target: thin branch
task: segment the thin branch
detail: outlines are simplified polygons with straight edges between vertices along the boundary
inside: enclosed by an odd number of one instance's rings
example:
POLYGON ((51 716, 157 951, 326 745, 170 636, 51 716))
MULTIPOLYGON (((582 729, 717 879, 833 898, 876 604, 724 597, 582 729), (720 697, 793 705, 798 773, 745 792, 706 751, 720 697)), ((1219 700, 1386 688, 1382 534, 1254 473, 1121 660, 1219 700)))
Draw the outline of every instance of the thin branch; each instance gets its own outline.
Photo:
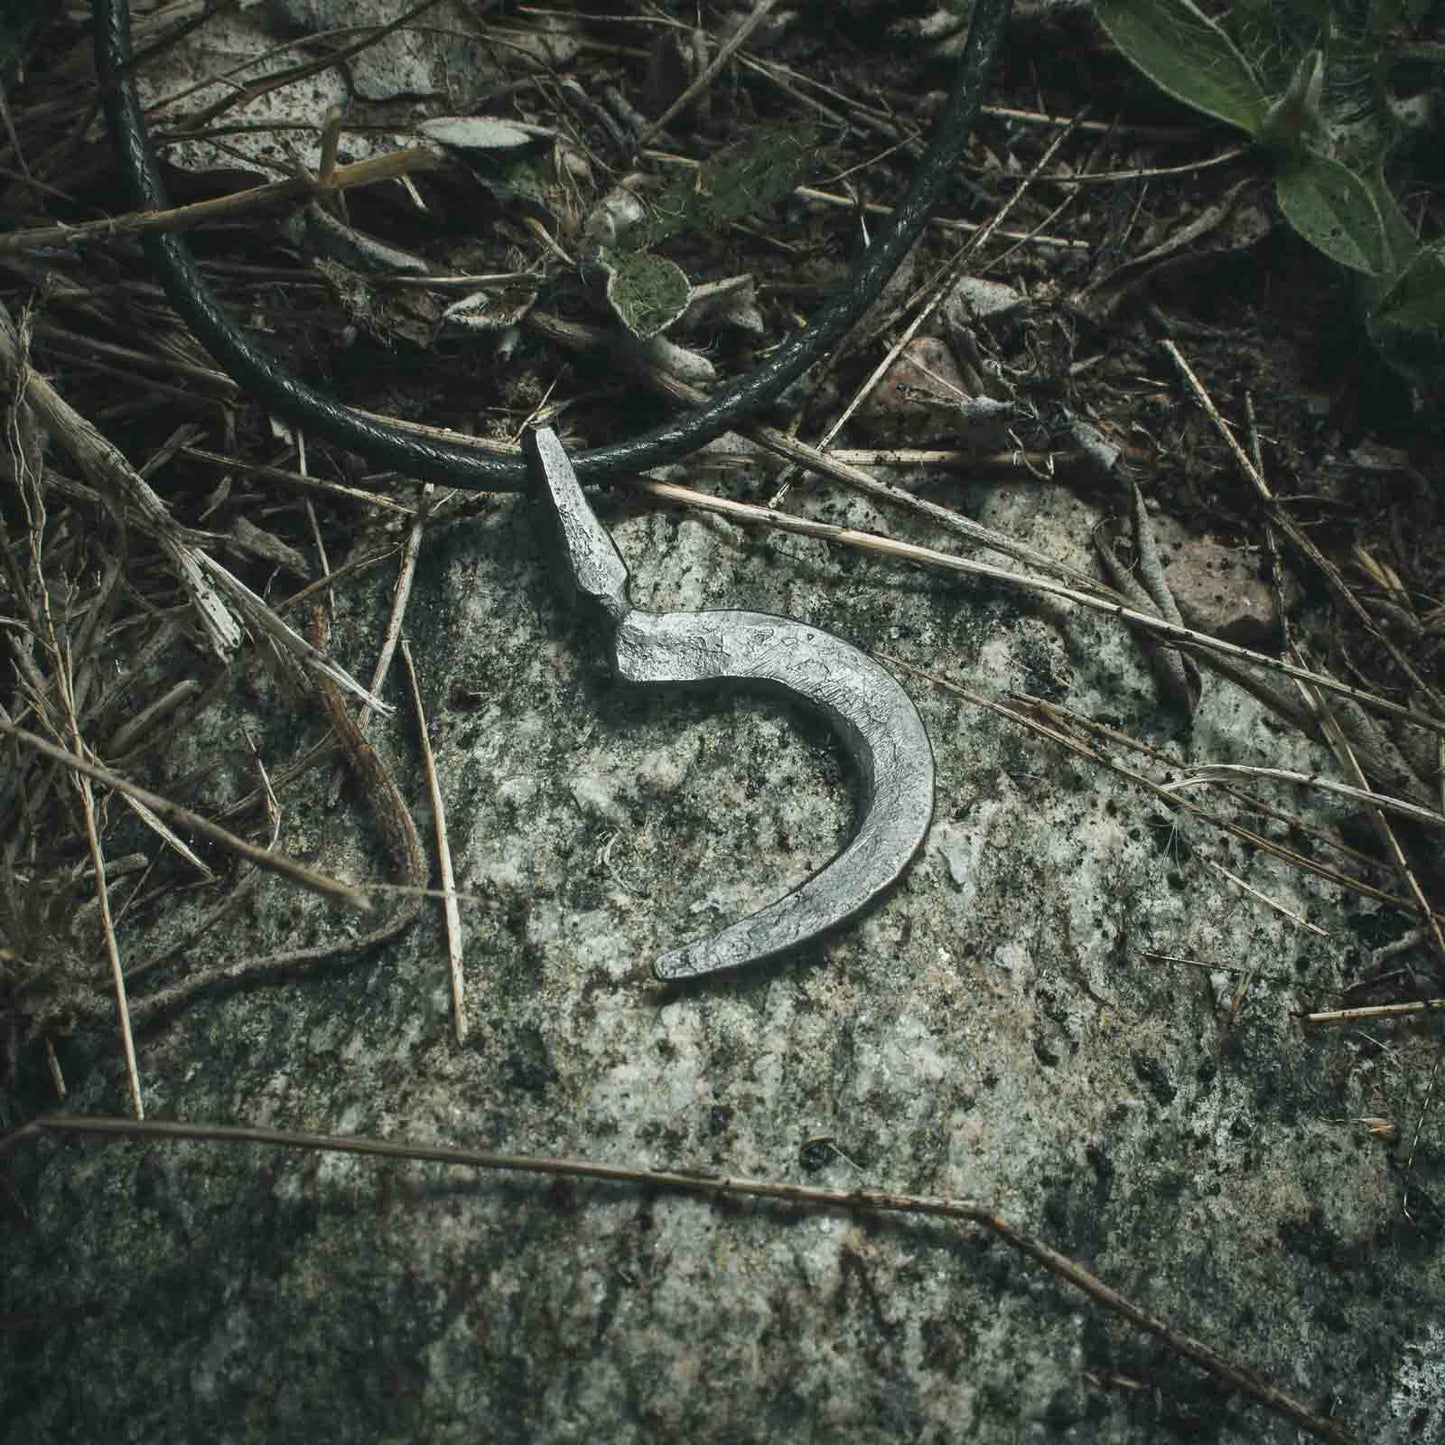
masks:
POLYGON ((191 810, 122 777, 104 767, 89 762, 44 739, 0 718, 0 736, 9 737, 45 758, 69 768, 100 784, 139 800, 174 825, 193 830, 214 843, 309 890, 340 901, 366 914, 374 910, 364 891, 320 873, 286 855, 270 852, 250 843, 191 810))
POLYGON ((639 150, 648 143, 677 115, 703 93, 726 63, 747 40, 777 4, 777 0, 756 0, 753 10, 721 46, 709 64, 638 137, 636 143, 639 150))
POLYGON ((1445 720, 1421 713, 1330 677, 1181 625, 1047 578, 1035 577, 865 531, 793 517, 749 504, 712 496, 677 485, 639 478, 628 483, 635 489, 667 501, 721 514, 745 523, 818 538, 853 549, 993 581, 1009 587, 1054 597, 1109 616, 1206 654, 1215 653, 1289 676, 1358 702, 1377 711, 1414 722, 1438 734, 1445 734, 1445 720))
POLYGON ((400 647, 410 686, 416 716, 418 741, 432 807, 440 878, 443 896, 455 1038, 458 1045, 464 1044, 467 1036, 461 929, 452 857, 448 838, 443 795, 427 728, 427 721, 418 680, 409 646, 403 638, 400 647))
POLYGON ((139 211, 72 225, 63 224, 0 234, 0 254, 101 241, 124 235, 186 231, 217 222, 230 221, 279 205, 361 185, 367 185, 441 167, 445 160, 430 150, 411 147, 333 169, 329 181, 324 183, 309 174, 288 178, 226 195, 161 211, 139 211))
POLYGON ((858 1214, 884 1214, 943 1218, 977 1224, 1054 1275, 1203 1370, 1209 1376, 1332 1445, 1351 1445, 1352 1438, 1340 1423, 1330 1420, 1146 1310, 1063 1254, 1013 1226, 996 1211, 976 1201, 860 1189, 832 1190, 768 1180, 634 1168, 592 1161, 536 1155, 515 1155, 441 1145, 238 1126, 204 1125, 164 1121, 139 1122, 107 1117, 44 1115, 0 1139, 0 1156, 46 1131, 135 1138, 245 1144, 437 1163, 472 1169, 590 1179, 702 1199, 721 1197, 770 1199, 789 1205, 858 1214))
POLYGON ((1432 827, 1445 827, 1445 815, 1399 798, 1319 776, 1283 769, 1245 765, 1223 764, 1204 764, 1191 767, 1188 776, 1163 786, 1170 791, 1203 783, 1223 781, 1235 777, 1265 778, 1321 790, 1367 804, 1371 807, 1398 814, 1432 827))

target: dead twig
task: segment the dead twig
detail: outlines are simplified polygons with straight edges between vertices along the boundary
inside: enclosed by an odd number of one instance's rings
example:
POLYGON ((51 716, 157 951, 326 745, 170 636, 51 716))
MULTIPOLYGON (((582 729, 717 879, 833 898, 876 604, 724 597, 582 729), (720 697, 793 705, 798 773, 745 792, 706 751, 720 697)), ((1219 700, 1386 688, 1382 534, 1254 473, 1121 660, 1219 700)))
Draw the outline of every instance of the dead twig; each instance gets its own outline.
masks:
POLYGON ((408 148, 333 169, 327 181, 308 174, 289 178, 191 204, 160 211, 141 211, 70 225, 62 224, 0 234, 0 254, 67 246, 77 246, 120 236, 165 232, 182 232, 219 222, 228 222, 277 206, 337 191, 399 178, 445 165, 444 159, 427 149, 408 148))
POLYGON ((401 653, 408 676, 416 716, 418 742, 431 800, 440 879, 443 897, 455 1039, 458 1045, 464 1044, 467 1036, 464 990, 463 958, 460 927, 460 919, 452 858, 447 832, 444 801, 427 727, 427 721, 418 681, 409 645, 402 639, 401 653))
POLYGON ((1430 999, 1325 1011, 1301 1015, 1302 1024, 1317 1026, 1336 1026, 1364 1022, 1400 1019, 1422 1016, 1431 1013, 1445 1013, 1445 998, 1430 999))
POLYGON ((1268 517, 1322 574, 1337 600, 1351 612, 1375 642, 1389 654, 1403 674, 1441 716, 1445 716, 1445 700, 1418 672, 1390 638, 1380 631, 1373 617, 1348 586, 1338 568, 1321 551, 1280 505, 1263 476, 1239 442, 1175 343, 1167 338, 1160 344, 1179 372, 1188 389, 1230 451, 1241 471, 1254 488, 1263 503, 1268 517))
POLYGON ((863 1214, 942 1218, 979 1225, 1044 1269, 1204 1371, 1208 1376, 1331 1445, 1350 1445, 1352 1438, 1340 1423, 1329 1420, 1240 1365, 1149 1312, 1062 1253, 1010 1224, 1001 1214, 981 1202, 865 1189, 833 1190, 762 1179, 643 1169, 571 1158, 507 1154, 449 1146, 285 1130, 161 1121, 140 1122, 107 1117, 44 1115, 0 1139, 0 1157, 46 1132, 88 1134, 123 1138, 241 1144, 437 1163, 479 1170, 595 1180, 708 1200, 720 1197, 768 1199, 791 1206, 863 1214))
POLYGON ((286 855, 270 852, 250 843, 191 810, 122 777, 108 769, 78 756, 0 717, 0 736, 9 737, 41 756, 141 802, 178 827, 189 829, 228 851, 319 894, 344 903, 365 914, 374 910, 363 889, 349 885, 316 871, 286 855))
POLYGON ((1292 677, 1386 714, 1413 722, 1445 736, 1445 720, 1421 713, 1328 676, 1134 609, 1093 592, 1084 592, 1048 578, 1035 577, 869 532, 790 516, 742 502, 712 496, 670 483, 638 478, 628 485, 666 501, 717 513, 745 523, 818 538, 850 548, 952 572, 984 578, 1009 587, 1059 598, 1149 631, 1207 656, 1214 653, 1292 677))
POLYGON ((639 149, 648 144, 674 117, 680 113, 705 91, 722 68, 750 37, 775 7, 777 0, 757 0, 752 11, 720 47, 711 61, 701 72, 675 99, 658 118, 649 124, 637 138, 636 144, 639 149))

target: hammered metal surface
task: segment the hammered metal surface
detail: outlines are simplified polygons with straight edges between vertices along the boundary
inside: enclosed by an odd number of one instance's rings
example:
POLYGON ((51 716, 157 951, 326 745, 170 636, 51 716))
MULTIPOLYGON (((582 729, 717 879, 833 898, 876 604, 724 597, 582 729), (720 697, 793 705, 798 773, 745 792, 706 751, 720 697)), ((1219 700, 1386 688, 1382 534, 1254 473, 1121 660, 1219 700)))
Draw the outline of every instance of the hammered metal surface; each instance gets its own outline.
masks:
POLYGON ((628 605, 626 565, 584 497, 560 441, 550 429, 530 432, 525 445, 537 488, 555 516, 572 585, 579 598, 600 611, 613 630, 612 659, 617 677, 641 685, 733 685, 769 691, 810 709, 825 719, 841 742, 858 780, 858 823, 846 846, 824 867, 784 897, 713 935, 662 955, 653 966, 659 979, 678 980, 739 968, 798 948, 845 923, 877 901, 903 875, 928 833, 934 802, 934 760, 924 724, 910 698, 893 676, 848 643, 827 632, 786 617, 738 610, 652 613, 628 605))

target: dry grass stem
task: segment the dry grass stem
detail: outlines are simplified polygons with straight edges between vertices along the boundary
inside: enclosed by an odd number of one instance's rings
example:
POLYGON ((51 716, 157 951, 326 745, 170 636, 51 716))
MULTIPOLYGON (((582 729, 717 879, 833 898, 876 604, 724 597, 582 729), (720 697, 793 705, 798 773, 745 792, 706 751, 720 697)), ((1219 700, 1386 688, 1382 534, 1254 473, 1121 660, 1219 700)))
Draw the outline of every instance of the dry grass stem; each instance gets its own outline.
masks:
POLYGON ((994 1209, 975 1201, 867 1189, 833 1190, 769 1180, 631 1167, 569 1158, 506 1154, 450 1146, 258 1128, 46 1114, 0 1139, 0 1157, 47 1131, 152 1140, 186 1140, 262 1146, 428 1162, 478 1170, 595 1180, 708 1200, 720 1197, 766 1199, 790 1206, 862 1214, 877 1214, 946 1219, 979 1225, 1019 1253, 1202 1370, 1214 1380, 1331 1445, 1351 1445, 1352 1437, 1340 1426, 1211 1348, 1152 1314, 1060 1252, 1012 1225, 994 1209))
MULTIPOLYGON (((371 678, 372 695, 380 695, 399 642, 411 593, 428 514, 434 505, 435 485, 428 483, 423 486, 420 504, 411 521, 393 589, 392 601, 380 651, 371 678)), ((369 708, 364 708, 357 724, 363 733, 367 732, 374 714, 369 708)))
POLYGON ((458 1045, 465 1044, 467 1033, 461 928, 452 857, 448 838, 443 794, 436 770, 419 683, 409 645, 402 639, 401 652, 407 674, 416 716, 418 742, 431 801, 444 912, 455 1040, 458 1045))
POLYGON ((209 881, 216 875, 155 812, 136 797, 122 794, 125 803, 164 843, 198 873, 202 879, 209 881))
POLYGON ((1224 764, 1199 764, 1190 767, 1188 776, 1164 786, 1167 791, 1234 778, 1254 778, 1267 779, 1327 792, 1367 804, 1371 807, 1398 814, 1431 827, 1445 827, 1445 814, 1360 786, 1343 783, 1314 774, 1305 774, 1290 770, 1246 765, 1224 764))
POLYGON ((638 478, 628 485, 665 501, 723 515, 745 523, 816 538, 864 552, 997 582, 1007 587, 1059 598, 1154 633, 1167 640, 1188 645, 1206 657, 1214 653, 1288 676, 1355 701, 1376 711, 1422 725, 1437 734, 1445 734, 1445 720, 1421 713, 1325 675, 1172 622, 1047 578, 1035 577, 873 533, 784 515, 762 507, 712 496, 673 484, 638 478))
POLYGON ((914 675, 1016 724, 1150 792, 1171 810, 1181 811, 1257 849, 1346 890, 1413 915, 1417 909, 1412 899, 1391 893, 1295 851, 1228 818, 1209 811, 1133 769, 1127 767, 1065 730, 1067 725, 1076 724, 1110 731, 1059 706, 1024 694, 1018 699, 1055 721, 1053 726, 1026 713, 991 699, 939 675, 883 653, 874 653, 880 660, 901 671, 914 675))
POLYGON ((221 469, 276 482, 292 487, 320 492, 328 496, 407 515, 414 514, 415 508, 384 493, 374 492, 307 474, 267 465, 245 461, 203 448, 187 445, 180 448, 180 455, 221 469))
MULTIPOLYGON (((1016 243, 1046 246, 1069 250, 1089 250, 1090 243, 1035 231, 1023 232, 1008 230, 996 230, 995 234, 1016 243)), ((809 186, 798 186, 793 193, 799 198, 851 211, 860 209, 856 198, 823 191, 809 186)), ((984 229, 987 224, 937 216, 932 216, 927 225, 932 229, 948 232, 974 233, 984 229)), ((867 202, 861 208, 867 215, 892 216, 894 207, 876 202, 867 202)))
POLYGON ((227 661, 240 644, 241 629, 205 574, 206 555, 192 543, 185 529, 174 521, 162 500, 122 454, 90 422, 64 400, 48 380, 30 368, 20 336, 6 309, 0 302, 0 363, 9 373, 17 396, 23 396, 40 421, 51 430, 91 483, 109 497, 118 515, 140 522, 164 552, 192 600, 204 630, 218 656, 227 661))
MULTIPOLYGON (((111 911, 105 860, 95 813, 94 797, 89 777, 77 770, 73 776, 81 799, 87 846, 94 877, 103 938, 115 996, 118 1022, 132 1107, 138 1120, 144 1119, 144 1106, 128 1001, 126 983, 111 911)), ((83 762, 86 751, 79 728, 70 671, 70 658, 67 654, 57 675, 69 723, 75 759, 83 762)))
POLYGON ((831 448, 828 455, 834 460, 858 468, 889 466, 925 470, 939 469, 945 472, 1013 476, 1021 472, 1030 477, 1052 465, 1055 477, 1065 477, 1080 463, 1076 452, 1027 452, 1009 451, 981 452, 952 448, 879 447, 875 448, 831 448))
POLYGON ((15 252, 85 244, 126 235, 185 231, 220 222, 231 222, 271 208, 323 194, 375 183, 442 167, 444 160, 430 150, 414 147, 335 168, 328 182, 309 175, 284 179, 223 196, 161 211, 133 212, 94 221, 0 233, 0 253, 15 252))
POLYGON ((1334 1026, 1376 1021, 1402 1020, 1434 1013, 1445 1013, 1445 998, 1430 999, 1316 1012, 1301 1016, 1301 1022, 1309 1025, 1334 1026))
POLYGON ((1125 182, 1181 175, 1191 175, 1201 171, 1227 165, 1248 153, 1248 147, 1235 147, 1201 160, 1168 167, 1141 167, 1137 169, 1052 175, 1045 178, 1051 183, 1063 186, 1078 186, 1092 184, 1125 182))
POLYGON ((393 709, 352 678, 349 674, 282 620, 266 602, 224 567, 203 552, 199 556, 211 576, 241 609, 249 620, 285 653, 309 669, 330 679, 365 704, 388 717, 393 709))
POLYGON ((1160 344, 1178 370, 1188 389, 1232 454, 1241 471, 1254 487, 1265 507, 1268 517, 1325 578, 1334 596, 1356 619, 1371 638, 1387 652, 1402 672, 1441 716, 1445 716, 1445 701, 1437 690, 1427 683, 1389 637, 1380 631, 1372 615, 1350 588, 1341 573, 1279 504, 1264 477, 1241 445, 1175 343, 1167 338, 1160 344))
POLYGON ((722 68, 750 37, 775 7, 777 0, 755 0, 754 8, 719 48, 707 66, 636 139, 636 144, 640 150, 671 121, 705 91, 722 68))
MULTIPOLYGON (((1445 961, 1445 934, 1382 806, 1372 800, 1367 805, 1370 818, 1385 847, 1397 875, 1402 880, 1415 904, 1423 924, 1435 948, 1437 960, 1445 961)), ((1346 773, 1352 778, 1355 788, 1369 800, 1373 795, 1353 748, 1336 715, 1325 699, 1306 690, 1320 716, 1325 735, 1346 773)))
POLYGON ((158 697, 136 711, 110 735, 107 750, 112 756, 124 754, 139 740, 158 726, 164 718, 201 693, 203 689, 199 679, 185 677, 173 685, 158 697))
POLYGON ((1322 938, 1330 938, 1327 931, 1311 923, 1301 915, 1294 912, 1256 888, 1238 875, 1214 861, 1201 855, 1200 860, 1206 867, 1271 910, 1279 914, 1295 925, 1322 938))
POLYGON ((284 854, 272 853, 253 845, 197 813, 66 750, 1 718, 0 736, 6 736, 39 755, 129 797, 135 798, 178 827, 190 829, 230 852, 307 889, 354 908, 365 914, 374 910, 364 891, 318 872, 284 854))
MULTIPOLYGON (((32 327, 33 335, 45 342, 60 342, 62 347, 110 358, 126 366, 138 366, 151 370, 174 373, 229 399, 242 396, 241 388, 225 373, 171 356, 162 356, 110 342, 106 342, 49 321, 37 320, 32 327)), ((132 374, 123 372, 131 380, 135 380, 132 374)), ((143 467, 142 475, 149 474, 143 467)))
MULTIPOLYGON (((419 913, 426 869, 415 825, 390 769, 355 725, 338 685, 327 674, 317 673, 311 678, 321 708, 340 742, 383 835, 403 893, 401 905, 367 932, 333 942, 232 959, 186 977, 137 1001, 134 1010, 138 1026, 156 1027, 201 997, 275 983, 363 958, 407 932, 419 913)), ((327 616, 320 602, 312 601, 311 620, 318 651, 326 645, 327 616)), ((270 807, 274 795, 270 780, 263 776, 263 791, 270 807)))
POLYGON ((332 590, 340 580, 387 561, 398 552, 397 546, 388 546, 378 551, 362 554, 333 569, 277 603, 275 609, 278 613, 288 611, 305 602, 332 590))

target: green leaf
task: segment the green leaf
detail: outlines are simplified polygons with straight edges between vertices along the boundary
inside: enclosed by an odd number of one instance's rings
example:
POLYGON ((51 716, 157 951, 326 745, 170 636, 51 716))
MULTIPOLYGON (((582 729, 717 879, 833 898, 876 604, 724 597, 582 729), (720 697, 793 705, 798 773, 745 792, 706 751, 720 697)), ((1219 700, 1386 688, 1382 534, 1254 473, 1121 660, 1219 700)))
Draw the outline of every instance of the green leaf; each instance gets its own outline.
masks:
POLYGON ((1255 134, 1263 122, 1268 109, 1268 97, 1248 62, 1221 28, 1188 0, 1096 0, 1095 10, 1101 24, 1124 56, 1166 93, 1195 109, 1255 134))
POLYGON ((1275 156, 1277 165, 1283 167, 1300 162, 1309 138, 1319 136, 1323 128, 1320 112, 1323 73, 1323 53, 1318 49, 1312 49, 1301 60, 1284 94, 1271 105, 1256 137, 1260 145, 1275 156))
POLYGON ((598 260, 607 273, 606 297, 613 310, 631 333, 641 341, 661 333, 682 315, 691 300, 692 289, 687 277, 673 262, 645 251, 613 248, 600 251, 598 260))
POLYGON ((1276 193, 1280 208, 1291 225, 1305 240, 1339 264, 1375 276, 1386 269, 1389 261, 1380 213, 1366 183, 1345 166, 1308 148, 1297 162, 1284 168, 1276 178, 1276 193))
POLYGON ((641 245, 652 246, 679 232, 705 230, 769 208, 791 192, 801 179, 813 154, 817 133, 812 127, 760 127, 744 143, 721 152, 695 170, 676 177, 652 201, 641 245))
POLYGON ((1378 164, 1364 178, 1381 216, 1388 265, 1382 275, 1366 279, 1363 290, 1368 332, 1378 351, 1387 364, 1424 393, 1438 395, 1445 370, 1445 253, 1439 245, 1423 249, 1385 181, 1382 165, 1378 164))
POLYGON ((1382 156, 1371 169, 1362 176, 1381 218, 1385 252, 1385 265, 1379 274, 1366 278, 1362 290, 1368 327, 1378 346, 1387 354, 1390 349, 1388 316, 1392 309, 1408 303, 1407 293, 1397 291, 1420 252, 1420 246, 1414 230, 1400 208, 1385 179, 1382 156))
POLYGON ((1387 290, 1413 261, 1420 248, 1416 233, 1401 210, 1385 179, 1381 162, 1377 161, 1373 168, 1360 177, 1368 189, 1382 221, 1386 255, 1386 262, 1381 279, 1383 287, 1387 290))
POLYGON ((1445 252, 1437 246, 1419 250, 1413 261, 1373 309, 1371 321, 1379 333, 1409 333, 1422 336, 1445 332, 1445 252))

